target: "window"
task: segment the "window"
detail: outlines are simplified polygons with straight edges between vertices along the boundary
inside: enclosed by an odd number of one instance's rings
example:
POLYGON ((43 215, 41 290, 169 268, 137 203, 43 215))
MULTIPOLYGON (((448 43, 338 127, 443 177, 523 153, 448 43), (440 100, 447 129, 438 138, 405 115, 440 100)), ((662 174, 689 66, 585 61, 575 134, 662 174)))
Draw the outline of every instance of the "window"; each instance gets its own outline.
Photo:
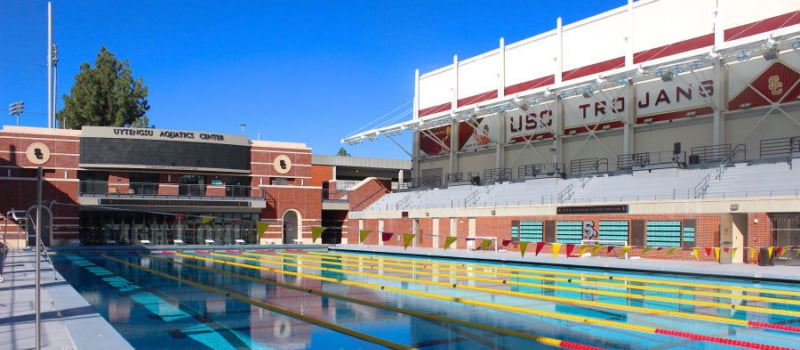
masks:
POLYGON ((78 170, 78 177, 80 181, 79 190, 79 194, 105 194, 108 190, 108 172, 96 171, 84 171, 78 170))
POLYGON ((647 230, 646 245, 649 246, 676 247, 681 247, 681 238, 682 228, 681 221, 647 221, 647 230))
POLYGON ((543 222, 539 221, 523 221, 519 222, 519 226, 512 226, 512 240, 516 242, 543 242, 543 222))
POLYGON ((629 241, 629 221, 600 221, 599 226, 599 236, 601 241, 620 241, 618 242, 602 242, 602 244, 609 245, 625 245, 625 242, 629 241))
POLYGON ((582 244, 583 234, 583 223, 580 221, 564 221, 556 223, 556 233, 557 243, 578 244, 582 244))
POLYGON ((201 175, 181 175, 179 178, 179 195, 186 196, 205 196, 205 176, 201 175))
POLYGON ((131 191, 136 194, 154 195, 158 194, 158 188, 159 178, 158 174, 154 173, 129 173, 129 187, 131 191))

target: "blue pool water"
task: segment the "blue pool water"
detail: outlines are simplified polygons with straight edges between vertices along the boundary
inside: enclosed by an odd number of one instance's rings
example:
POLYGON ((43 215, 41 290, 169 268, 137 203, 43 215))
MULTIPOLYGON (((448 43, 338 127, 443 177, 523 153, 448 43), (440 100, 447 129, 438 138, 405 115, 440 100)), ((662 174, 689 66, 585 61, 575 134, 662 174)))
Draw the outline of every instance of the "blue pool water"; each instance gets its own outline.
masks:
POLYGON ((114 254, 110 255, 62 253, 52 259, 60 273, 137 349, 361 349, 406 348, 433 349, 523 349, 576 348, 631 349, 733 349, 752 348, 775 349, 800 347, 800 287, 793 284, 772 283, 600 270, 480 262, 451 259, 425 259, 396 255, 370 255, 341 252, 252 251, 207 253, 194 251, 182 253, 114 254))

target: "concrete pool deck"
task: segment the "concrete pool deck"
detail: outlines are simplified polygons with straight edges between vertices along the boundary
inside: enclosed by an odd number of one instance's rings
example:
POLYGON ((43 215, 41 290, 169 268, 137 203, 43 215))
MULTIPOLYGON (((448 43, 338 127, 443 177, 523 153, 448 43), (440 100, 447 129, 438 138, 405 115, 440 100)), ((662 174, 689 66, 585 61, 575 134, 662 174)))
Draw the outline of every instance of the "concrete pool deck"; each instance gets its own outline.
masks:
MULTIPOLYGON (((355 245, 338 245, 329 249, 343 252, 350 251, 385 253, 398 253, 428 257, 459 258, 482 260, 546 264, 564 266, 608 268, 624 270, 687 274, 712 277, 724 277, 788 282, 793 283, 800 282, 800 266, 762 266, 746 264, 720 264, 711 262, 677 261, 650 259, 624 259, 605 257, 571 258, 529 254, 522 258, 518 252, 449 250, 425 248, 355 245)), ((113 349, 117 350, 132 349, 131 345, 83 298, 55 271, 44 259, 41 264, 41 349, 113 349)), ((0 286, 0 349, 35 349, 34 263, 35 251, 9 250, 3 272, 5 280, 0 286)), ((264 249, 264 246, 237 246, 218 249, 264 249)), ((175 250, 176 246, 153 246, 152 251, 175 250)), ((269 249, 281 248, 302 249, 301 245, 270 246, 269 249)), ((184 250, 195 249, 204 250, 208 247, 180 247, 184 250)), ((318 249, 321 245, 305 246, 318 249)))

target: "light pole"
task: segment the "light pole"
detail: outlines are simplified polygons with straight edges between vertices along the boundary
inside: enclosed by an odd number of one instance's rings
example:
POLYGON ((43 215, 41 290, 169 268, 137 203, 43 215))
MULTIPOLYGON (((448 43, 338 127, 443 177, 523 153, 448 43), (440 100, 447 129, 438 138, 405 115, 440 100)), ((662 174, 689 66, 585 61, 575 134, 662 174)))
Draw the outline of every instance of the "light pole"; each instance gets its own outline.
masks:
POLYGON ((9 106, 9 115, 12 116, 16 115, 17 119, 17 126, 20 126, 20 117, 21 115, 24 111, 24 102, 20 101, 12 103, 9 106))
POLYGON ((243 124, 245 123, 241 124, 240 124, 242 131, 243 136, 245 133, 245 129, 247 125, 248 124, 243 124))

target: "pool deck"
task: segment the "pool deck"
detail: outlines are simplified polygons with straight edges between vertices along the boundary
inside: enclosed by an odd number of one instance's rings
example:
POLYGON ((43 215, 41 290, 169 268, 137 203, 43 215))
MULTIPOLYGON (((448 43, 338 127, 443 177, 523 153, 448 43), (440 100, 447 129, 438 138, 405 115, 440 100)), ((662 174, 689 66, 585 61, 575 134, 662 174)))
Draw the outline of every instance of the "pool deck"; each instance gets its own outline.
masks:
MULTIPOLYGON (((725 277, 800 283, 800 266, 762 266, 747 264, 720 264, 711 262, 677 261, 650 259, 624 259, 605 257, 570 258, 560 256, 527 254, 523 258, 518 252, 449 250, 425 248, 357 245, 330 246, 337 251, 388 252, 431 257, 462 258, 478 260, 514 262, 617 269, 639 271, 688 274, 712 277, 725 277)), ((117 350, 132 349, 131 345, 44 260, 41 264, 41 349, 113 349, 117 350)), ((5 280, 0 286, 0 349, 35 349, 35 313, 34 300, 35 270, 35 251, 9 250, 3 272, 5 280)), ((175 250, 174 246, 156 247, 151 250, 175 250)), ((269 248, 303 248, 293 245, 284 247, 274 246, 269 248)), ((236 246, 236 249, 263 248, 259 247, 236 246)))
MULTIPOLYGON (((41 348, 62 350, 77 349, 110 349, 121 350, 133 348, 85 299, 56 272, 48 262, 43 260, 40 264, 40 284, 41 288, 40 299, 41 348)), ((36 349, 35 327, 35 251, 9 250, 3 270, 4 282, 0 284, 0 349, 36 349)))

